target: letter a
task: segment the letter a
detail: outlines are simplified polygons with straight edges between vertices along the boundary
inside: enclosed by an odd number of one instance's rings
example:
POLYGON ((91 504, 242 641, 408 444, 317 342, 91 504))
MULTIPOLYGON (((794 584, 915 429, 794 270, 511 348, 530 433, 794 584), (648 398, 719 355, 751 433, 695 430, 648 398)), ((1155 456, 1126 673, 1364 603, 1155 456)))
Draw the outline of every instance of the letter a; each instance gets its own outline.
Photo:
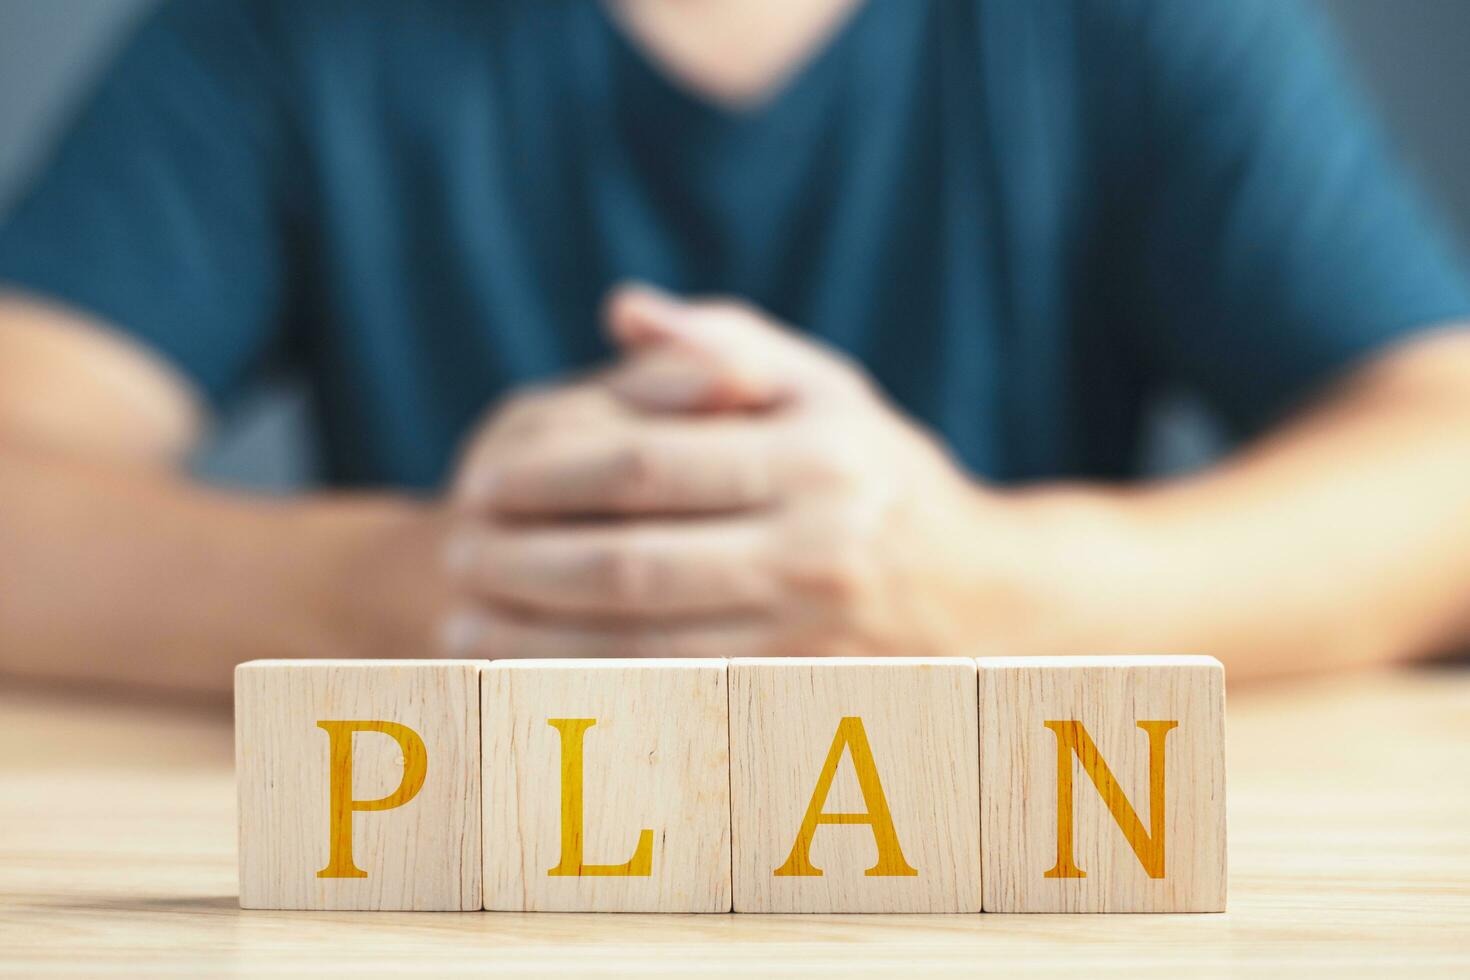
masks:
POLYGON ((916 876, 920 874, 904 858, 861 718, 846 717, 841 720, 791 852, 785 863, 773 872, 774 876, 822 876, 824 872, 810 863, 810 848, 819 824, 867 824, 871 828, 878 850, 878 863, 865 871, 865 876, 916 876), (823 809, 845 748, 850 752, 867 813, 824 813, 823 809))
POLYGON ((368 874, 356 866, 353 856, 352 813, 360 811, 380 811, 400 807, 413 799, 424 785, 427 771, 427 752, 422 738, 408 726, 388 721, 347 721, 319 721, 316 726, 328 732, 330 787, 329 858, 327 866, 316 873, 318 878, 367 878, 368 874), (352 799, 353 737, 354 732, 376 732, 388 735, 397 742, 403 754, 404 770, 399 786, 394 792, 380 799, 362 801, 352 799))
POLYGON ((1043 874, 1045 878, 1085 878, 1087 873, 1075 865, 1073 854, 1073 787, 1071 755, 1075 753, 1150 878, 1165 878, 1165 744, 1167 733, 1179 725, 1178 721, 1138 721, 1136 725, 1147 733, 1149 740, 1149 786, 1150 830, 1146 832, 1136 812, 1080 721, 1044 721, 1057 738, 1057 863, 1043 874))
POLYGON ((622 865, 588 865, 583 863, 584 821, 583 788, 583 744, 586 730, 596 724, 596 719, 582 718, 549 718, 547 724, 560 732, 562 752, 561 863, 547 871, 547 876, 622 876, 639 877, 650 876, 652 871, 653 830, 642 829, 633 856, 622 865))

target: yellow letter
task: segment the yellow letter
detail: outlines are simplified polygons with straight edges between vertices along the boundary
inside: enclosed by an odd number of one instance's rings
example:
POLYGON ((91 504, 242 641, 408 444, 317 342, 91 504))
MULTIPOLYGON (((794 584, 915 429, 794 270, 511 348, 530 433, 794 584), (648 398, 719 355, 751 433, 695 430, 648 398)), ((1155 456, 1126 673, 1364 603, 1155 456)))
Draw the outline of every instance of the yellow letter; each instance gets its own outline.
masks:
POLYGON ((399 807, 413 799, 423 786, 427 770, 427 752, 421 737, 405 725, 386 721, 318 721, 317 726, 329 734, 330 768, 330 858, 327 866, 316 873, 318 878, 366 878, 368 873, 356 867, 353 857, 352 813, 356 811, 379 811, 399 807), (404 772, 398 788, 388 796, 376 800, 360 801, 352 799, 352 734, 359 731, 385 733, 396 740, 403 754, 404 772))
POLYGON ((1141 821, 1081 722, 1073 721, 1045 721, 1045 726, 1057 735, 1057 863, 1043 875, 1047 878, 1084 878, 1087 874, 1073 862, 1073 790, 1071 754, 1075 753, 1150 878, 1165 878, 1165 744, 1167 733, 1179 725, 1177 721, 1139 721, 1136 725, 1149 735, 1149 780, 1150 832, 1145 832, 1141 821))
POLYGON ((785 863, 773 872, 774 876, 822 876, 823 872, 811 864, 810 849, 818 824, 866 824, 870 826, 878 849, 878 862, 864 873, 868 876, 916 876, 920 873, 907 863, 903 855, 861 718, 847 717, 841 720, 791 852, 785 863), (867 813, 824 813, 823 809, 845 747, 849 749, 867 813))
POLYGON ((633 856, 622 865, 588 865, 583 863, 584 817, 583 794, 583 743, 586 730, 596 724, 596 719, 548 719, 548 725, 560 731, 562 747, 562 770, 561 859, 558 865, 548 870, 548 876, 650 876, 652 871, 653 830, 642 829, 633 856))

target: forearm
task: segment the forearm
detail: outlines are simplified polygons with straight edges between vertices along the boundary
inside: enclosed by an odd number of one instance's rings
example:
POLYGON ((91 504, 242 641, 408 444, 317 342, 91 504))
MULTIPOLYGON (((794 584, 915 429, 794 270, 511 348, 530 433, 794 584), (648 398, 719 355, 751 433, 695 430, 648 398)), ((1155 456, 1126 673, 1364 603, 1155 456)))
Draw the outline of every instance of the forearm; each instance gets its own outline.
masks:
POLYGON ((1392 365, 1367 371, 1321 406, 1238 456, 1197 476, 1119 491, 1059 487, 1035 492, 1020 505, 1038 526, 1045 526, 1055 575, 1046 585, 1057 613, 1052 626, 1031 632, 1039 646, 1077 650, 1164 650, 1212 653, 1243 677, 1381 662, 1443 648, 1470 639, 1470 382, 1463 340, 1412 355, 1441 358, 1416 374, 1429 380, 1405 391, 1392 365))
POLYGON ((334 496, 270 500, 210 490, 163 469, 104 464, 0 444, 0 673, 203 691, 227 691, 233 664, 255 657, 428 656, 430 608, 437 600, 433 562, 438 520, 430 508, 400 498, 334 496))

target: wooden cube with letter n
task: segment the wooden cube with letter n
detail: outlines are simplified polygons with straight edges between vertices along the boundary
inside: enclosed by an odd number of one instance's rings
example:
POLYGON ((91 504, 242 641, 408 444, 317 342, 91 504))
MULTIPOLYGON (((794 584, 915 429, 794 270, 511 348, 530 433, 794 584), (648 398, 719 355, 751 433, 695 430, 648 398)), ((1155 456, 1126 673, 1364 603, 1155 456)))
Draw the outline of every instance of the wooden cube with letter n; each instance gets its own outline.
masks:
POLYGON ((474 910, 481 906, 479 661, 393 661, 273 660, 240 664, 235 673, 236 764, 239 798, 240 905, 245 908, 330 910, 474 910))
POLYGON ((730 666, 731 780, 735 912, 978 912, 980 907, 980 851, 975 667, 970 659, 808 658, 783 660, 735 659, 730 666))
POLYGON ((729 912, 730 908, 730 843, 727 663, 720 659, 501 660, 483 674, 484 852, 485 909, 501 911, 729 912))
POLYGON ((1214 658, 1194 656, 983 658, 979 660, 984 910, 991 912, 1204 912, 1225 910, 1226 842, 1223 667, 1214 658))

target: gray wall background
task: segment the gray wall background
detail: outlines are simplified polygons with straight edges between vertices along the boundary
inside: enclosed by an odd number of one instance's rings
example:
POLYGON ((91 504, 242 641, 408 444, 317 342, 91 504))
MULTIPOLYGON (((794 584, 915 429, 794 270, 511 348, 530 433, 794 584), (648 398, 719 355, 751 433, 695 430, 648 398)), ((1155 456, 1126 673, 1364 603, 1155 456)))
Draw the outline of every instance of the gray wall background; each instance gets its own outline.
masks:
MULTIPOLYGON (((1367 91, 1399 141, 1403 155, 1432 195, 1448 212, 1463 241, 1470 244, 1470 0, 1312 0, 1329 13, 1367 91)), ((44 156, 74 101, 83 94, 125 32, 157 0, 0 0, 0 208, 4 207, 44 156)), ((222 424, 199 463, 200 473, 217 481, 269 490, 287 489, 311 482, 313 469, 308 407, 304 392, 290 381, 271 381, 222 424)), ((1152 427, 1150 462, 1156 472, 1184 469, 1208 459, 1220 445, 1203 410, 1183 399, 1162 407, 1152 427)))

